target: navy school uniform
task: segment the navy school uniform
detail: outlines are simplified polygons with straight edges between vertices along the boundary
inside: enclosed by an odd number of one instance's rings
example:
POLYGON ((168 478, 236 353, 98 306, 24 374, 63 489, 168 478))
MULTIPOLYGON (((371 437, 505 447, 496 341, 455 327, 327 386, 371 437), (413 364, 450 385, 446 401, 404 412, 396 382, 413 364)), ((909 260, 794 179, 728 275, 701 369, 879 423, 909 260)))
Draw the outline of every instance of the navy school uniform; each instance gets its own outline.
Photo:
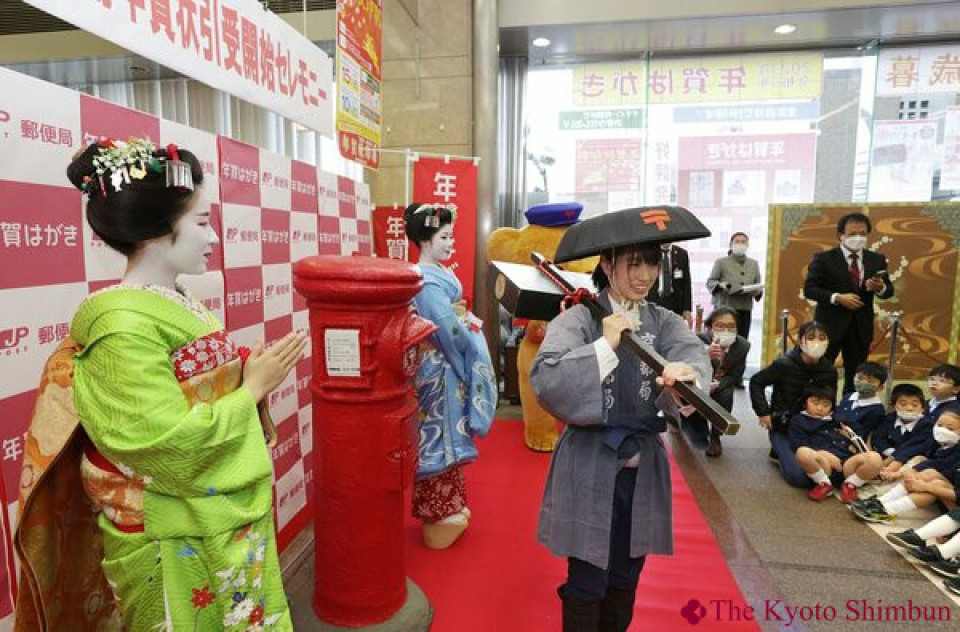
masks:
POLYGON ((894 460, 900 463, 905 463, 912 458, 920 455, 927 456, 932 455, 940 446, 933 437, 932 430, 938 417, 944 409, 951 408, 960 410, 960 405, 955 398, 938 402, 932 400, 927 404, 925 413, 916 423, 912 432, 904 433, 903 428, 895 429, 896 419, 896 412, 892 413, 884 423, 874 432, 873 441, 874 450, 886 457, 885 450, 892 444, 895 449, 892 454, 894 460), (885 443, 885 438, 892 439, 892 443, 885 443))
POLYGON ((835 419, 823 419, 812 417, 804 413, 798 413, 791 418, 788 427, 788 436, 792 449, 795 451, 801 447, 808 447, 815 450, 824 450, 836 456, 843 461, 849 458, 853 453, 850 439, 840 433, 840 422, 835 419))
POLYGON ((886 412, 883 404, 879 398, 874 397, 861 401, 858 393, 853 392, 844 397, 833 412, 833 418, 848 426, 858 435, 866 441, 871 434, 882 424, 886 416, 886 412))
POLYGON ((948 447, 939 446, 939 447, 929 455, 927 459, 915 465, 913 469, 918 472, 930 469, 934 469, 955 485, 957 483, 953 480, 957 475, 957 470, 960 465, 960 444, 956 444, 948 447))
POLYGON ((876 428, 871 437, 872 449, 885 457, 890 456, 899 463, 905 463, 910 459, 918 455, 927 454, 934 450, 932 433, 933 421, 926 416, 922 417, 910 427, 903 425, 897 426, 898 417, 895 411, 888 414, 882 423, 876 428))

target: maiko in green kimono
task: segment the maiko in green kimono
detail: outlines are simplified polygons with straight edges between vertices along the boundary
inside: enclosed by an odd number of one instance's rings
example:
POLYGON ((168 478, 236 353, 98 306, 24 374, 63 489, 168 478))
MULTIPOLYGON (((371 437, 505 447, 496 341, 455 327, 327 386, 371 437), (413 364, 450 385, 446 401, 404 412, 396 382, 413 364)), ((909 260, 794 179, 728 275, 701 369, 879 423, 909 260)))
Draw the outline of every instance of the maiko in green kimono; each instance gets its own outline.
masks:
POLYGON ((193 190, 203 175, 195 156, 173 146, 157 151, 148 142, 132 139, 127 143, 93 144, 76 158, 68 170, 69 179, 89 194, 88 223, 106 243, 129 257, 123 283, 92 295, 80 306, 71 326, 73 379, 60 387, 72 390, 72 404, 83 431, 71 431, 70 441, 50 440, 50 429, 69 428, 69 423, 43 423, 53 417, 40 408, 55 380, 44 379, 34 416, 25 467, 34 467, 39 489, 20 500, 26 518, 17 535, 17 548, 24 562, 28 597, 18 601, 17 629, 52 630, 75 605, 62 602, 64 595, 83 600, 83 591, 55 586, 71 569, 57 569, 42 545, 57 521, 44 519, 43 474, 65 461, 41 452, 45 444, 79 457, 80 481, 95 509, 102 552, 102 575, 112 594, 97 598, 110 602, 98 620, 73 618, 73 630, 99 629, 111 618, 128 630, 293 630, 281 580, 272 515, 272 466, 257 405, 281 382, 302 355, 306 336, 294 332, 266 349, 258 344, 244 362, 215 317, 176 283, 177 275, 202 273, 217 237, 210 226, 209 208, 193 190), (29 533, 47 528, 47 536, 29 533))

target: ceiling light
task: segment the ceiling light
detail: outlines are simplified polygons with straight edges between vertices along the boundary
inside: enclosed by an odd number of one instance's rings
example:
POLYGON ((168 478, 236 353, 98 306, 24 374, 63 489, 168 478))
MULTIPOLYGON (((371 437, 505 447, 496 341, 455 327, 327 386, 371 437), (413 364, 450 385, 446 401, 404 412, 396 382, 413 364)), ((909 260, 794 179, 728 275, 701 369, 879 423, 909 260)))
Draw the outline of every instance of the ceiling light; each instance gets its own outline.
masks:
POLYGON ((797 26, 789 23, 785 23, 778 26, 774 29, 774 33, 781 35, 788 35, 793 33, 797 30, 797 26))
POLYGON ((551 40, 545 37, 539 37, 532 40, 532 45, 535 47, 541 48, 549 46, 551 44, 551 40))

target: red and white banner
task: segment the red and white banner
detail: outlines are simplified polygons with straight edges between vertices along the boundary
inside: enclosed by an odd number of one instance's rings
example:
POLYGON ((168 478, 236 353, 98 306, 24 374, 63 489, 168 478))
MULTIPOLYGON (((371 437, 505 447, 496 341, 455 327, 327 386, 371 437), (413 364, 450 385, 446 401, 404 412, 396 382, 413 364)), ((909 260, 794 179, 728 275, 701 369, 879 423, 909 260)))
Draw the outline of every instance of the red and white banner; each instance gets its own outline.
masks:
POLYGON ((328 136, 332 136, 332 105, 330 100, 332 77, 332 60, 325 52, 255 0, 27 0, 30 4, 74 25, 213 87, 280 114, 328 136))
MULTIPOLYGON (((294 329, 310 329, 304 301, 292 291, 291 264, 298 259, 323 252, 371 255, 369 189, 366 185, 260 149, 137 112, 0 68, 0 83, 6 90, 0 114, 0 154, 14 159, 0 161, 0 335, 0 405, 5 413, 0 423, 0 455, 8 522, 14 526, 23 444, 43 364, 67 333, 76 306, 92 291, 117 282, 124 271, 124 259, 92 234, 83 217, 83 197, 63 175, 74 151, 100 137, 148 136, 159 145, 173 142, 190 149, 200 158, 206 178, 199 192, 209 204, 221 241, 206 274, 181 279, 225 324, 237 343, 250 345, 263 338, 271 341, 294 329), (325 230, 335 247, 321 239, 325 230)), ((312 416, 308 386, 312 365, 308 356, 271 396, 269 404, 282 439, 274 449, 276 516, 281 550, 310 519, 309 488, 312 416)), ((0 594, 0 630, 8 611, 0 594)), ((7 578, 0 558, 0 593, 7 578)), ((10 552, 8 540, 1 547, 10 552)))
POLYGON ((389 258, 407 261, 413 261, 413 251, 405 232, 405 225, 403 217, 404 207, 396 204, 391 206, 376 206, 373 211, 373 224, 374 254, 378 257, 389 258))
POLYGON ((453 256, 448 264, 453 270, 463 286, 463 294, 469 305, 473 306, 476 239, 477 168, 473 160, 463 160, 436 158, 420 158, 414 163, 413 174, 413 200, 422 203, 455 204, 457 209, 457 218, 454 229, 455 244, 453 256))

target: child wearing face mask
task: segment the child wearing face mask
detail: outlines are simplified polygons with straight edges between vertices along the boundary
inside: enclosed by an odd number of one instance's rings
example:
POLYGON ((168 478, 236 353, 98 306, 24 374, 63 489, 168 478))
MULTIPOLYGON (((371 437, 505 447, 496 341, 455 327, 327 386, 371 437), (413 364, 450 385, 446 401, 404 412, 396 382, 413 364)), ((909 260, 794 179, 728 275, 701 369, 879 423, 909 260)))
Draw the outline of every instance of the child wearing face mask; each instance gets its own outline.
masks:
POLYGON ((882 468, 879 474, 880 479, 886 481, 895 480, 895 473, 909 460, 924 453, 931 447, 933 419, 923 420, 925 403, 923 392, 920 388, 912 384, 905 383, 896 386, 892 389, 890 404, 894 409, 874 431, 870 438, 872 449, 882 457, 882 468))
POLYGON ((957 491, 955 485, 956 470, 960 465, 960 409, 947 408, 942 410, 933 429, 932 433, 938 447, 929 457, 917 457, 896 473, 899 483, 881 496, 851 503, 851 509, 858 518, 868 522, 887 523, 895 521, 896 515, 939 502, 947 509, 955 509, 957 502, 957 491))
POLYGON ((894 388, 891 398, 895 408, 895 416, 890 417, 873 432, 872 447, 885 458, 879 477, 884 481, 897 480, 896 472, 907 462, 920 456, 930 454, 938 448, 932 432, 935 421, 943 410, 950 408, 960 408, 956 395, 960 388, 960 369, 954 365, 944 364, 932 368, 928 378, 928 389, 931 395, 931 401, 924 403, 922 391, 918 387, 903 383, 894 388))
POLYGON ((781 476, 792 486, 806 488, 811 486, 811 480, 800 466, 788 438, 789 419, 803 408, 803 389, 811 384, 837 390, 837 372, 832 363, 823 358, 829 341, 824 326, 815 320, 802 325, 798 331, 799 344, 787 353, 779 357, 751 378, 749 388, 751 404, 761 426, 769 431, 771 447, 769 458, 779 465, 781 476), (768 403, 765 390, 769 386, 773 386, 771 397, 768 403))
POLYGON ((864 362, 857 367, 854 380, 855 384, 855 391, 846 395, 837 406, 834 415, 840 422, 848 426, 865 441, 884 420, 886 416, 886 411, 883 403, 878 394, 885 384, 887 377, 887 371, 883 366, 875 362, 864 362))
MULTIPOLYGON (((879 471, 879 459, 852 461, 851 456, 865 448, 861 441, 858 445, 854 441, 855 433, 847 426, 841 423, 831 414, 834 407, 834 393, 829 387, 809 386, 804 391, 804 411, 793 416, 789 424, 788 437, 800 466, 815 485, 807 494, 810 499, 819 502, 824 500, 832 494, 837 483, 844 478, 856 477, 860 480, 871 480, 879 471)), ((846 481, 841 485, 844 492, 851 489, 846 481)))
MULTIPOLYGON (((736 309, 728 307, 722 307, 713 311, 704 322, 706 330, 696 335, 706 344, 711 361, 713 373, 710 389, 710 396, 727 411, 732 411, 735 389, 742 381, 750 345, 749 341, 737 333, 738 322, 736 309)), ((702 415, 696 413, 685 419, 684 426, 696 440, 706 437, 709 431, 709 438, 705 452, 707 457, 717 457, 722 455, 721 432, 711 427, 702 415)))

